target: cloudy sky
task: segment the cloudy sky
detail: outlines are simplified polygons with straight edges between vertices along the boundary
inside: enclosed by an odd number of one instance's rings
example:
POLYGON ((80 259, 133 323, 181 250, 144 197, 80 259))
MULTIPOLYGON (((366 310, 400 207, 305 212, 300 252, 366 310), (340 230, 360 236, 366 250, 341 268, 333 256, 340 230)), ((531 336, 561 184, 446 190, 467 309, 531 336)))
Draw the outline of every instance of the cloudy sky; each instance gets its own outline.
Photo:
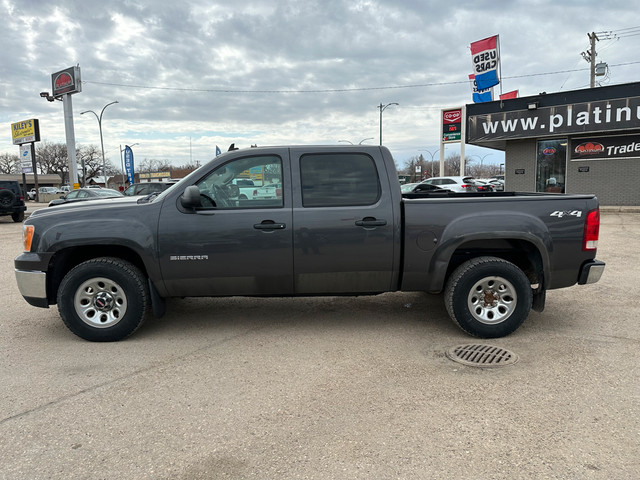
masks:
MULTIPOLYGON (((311 0, 95 1, 0 0, 0 132, 0 153, 19 153, 11 141, 10 123, 38 117, 43 141, 65 142, 62 102, 48 102, 38 94, 51 89, 51 74, 79 63, 84 90, 72 97, 77 144, 100 144, 98 122, 92 114, 79 115, 84 110, 100 111, 108 102, 119 101, 105 110, 102 123, 106 156, 118 166, 120 145, 133 144, 137 162, 144 158, 165 159, 177 166, 191 161, 203 163, 214 157, 216 144, 224 151, 232 141, 238 146, 300 144, 379 143, 379 104, 398 103, 383 113, 383 143, 388 146, 399 164, 422 151, 438 150, 440 109, 471 103, 469 43, 499 33, 502 62, 502 91, 519 90, 521 96, 588 88, 589 66, 580 54, 589 48, 588 32, 612 32, 597 43, 598 59, 609 64, 608 76, 598 78, 603 86, 640 81, 640 34, 640 13, 626 1, 558 0, 445 2, 425 0, 311 0)), ((488 164, 503 162, 501 152, 469 146, 466 154, 483 156, 488 164)), ((447 145, 446 154, 458 152, 459 146, 447 145)))

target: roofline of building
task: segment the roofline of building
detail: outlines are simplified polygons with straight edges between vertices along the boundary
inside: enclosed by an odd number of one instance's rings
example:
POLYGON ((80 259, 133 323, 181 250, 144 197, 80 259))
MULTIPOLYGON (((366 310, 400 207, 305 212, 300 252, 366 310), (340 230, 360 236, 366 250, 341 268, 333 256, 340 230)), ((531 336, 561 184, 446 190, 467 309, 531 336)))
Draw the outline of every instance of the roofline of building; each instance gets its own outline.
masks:
POLYGON ((528 105, 534 102, 538 102, 538 107, 551 107, 561 105, 574 104, 587 102, 620 98, 625 98, 631 96, 640 96, 640 82, 635 82, 601 87, 597 87, 563 92, 551 93, 542 92, 536 95, 512 99, 498 100, 489 102, 466 104, 466 116, 522 110, 527 110, 528 105), (629 95, 633 91, 638 92, 638 95, 629 95))

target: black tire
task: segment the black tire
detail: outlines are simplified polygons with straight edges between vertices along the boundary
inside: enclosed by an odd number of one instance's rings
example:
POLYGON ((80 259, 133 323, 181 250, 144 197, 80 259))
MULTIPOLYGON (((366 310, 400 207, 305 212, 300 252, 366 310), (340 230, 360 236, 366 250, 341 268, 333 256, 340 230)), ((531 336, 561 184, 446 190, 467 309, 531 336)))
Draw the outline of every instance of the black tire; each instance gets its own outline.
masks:
POLYGON ((530 313, 532 302, 532 292, 531 285, 525 273, 512 263, 496 257, 478 257, 461 264, 449 277, 444 293, 445 305, 449 315, 464 331, 473 336, 483 338, 497 338, 511 334, 524 322, 530 313))
POLYGON ((25 215, 24 211, 18 211, 20 212, 15 212, 11 214, 12 218, 14 222, 21 222, 24 220, 25 216, 25 215))
POLYGON ((11 190, 5 189, 0 189, 0 206, 5 207, 5 208, 13 206, 16 199, 16 195, 11 190))
POLYGON ((142 325, 149 300, 149 291, 146 277, 138 268, 130 263, 116 258, 105 257, 89 260, 75 267, 67 273, 61 282, 57 297, 58 309, 63 322, 76 335, 86 340, 98 342, 106 342, 122 340, 136 331, 142 325))

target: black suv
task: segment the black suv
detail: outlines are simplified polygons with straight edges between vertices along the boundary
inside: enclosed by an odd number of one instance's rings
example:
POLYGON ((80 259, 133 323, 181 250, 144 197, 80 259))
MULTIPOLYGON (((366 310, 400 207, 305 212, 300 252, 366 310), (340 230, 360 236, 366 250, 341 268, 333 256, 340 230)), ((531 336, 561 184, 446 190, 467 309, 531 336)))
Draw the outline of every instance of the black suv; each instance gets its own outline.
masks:
POLYGON ((24 220, 25 212, 27 208, 24 202, 24 196, 18 181, 10 181, 0 180, 0 216, 7 215, 11 215, 14 222, 21 222, 24 220))

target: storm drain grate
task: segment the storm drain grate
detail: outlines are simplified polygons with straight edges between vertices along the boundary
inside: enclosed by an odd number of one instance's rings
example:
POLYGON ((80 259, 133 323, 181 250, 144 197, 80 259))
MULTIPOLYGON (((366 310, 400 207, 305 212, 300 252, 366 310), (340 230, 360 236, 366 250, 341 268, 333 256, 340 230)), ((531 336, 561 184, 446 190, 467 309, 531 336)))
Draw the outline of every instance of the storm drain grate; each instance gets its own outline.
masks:
POLYGON ((479 344, 468 344, 454 347, 448 350, 446 354, 448 358, 456 362, 469 366, 486 368, 513 365, 518 361, 518 356, 510 351, 495 346, 479 344))

